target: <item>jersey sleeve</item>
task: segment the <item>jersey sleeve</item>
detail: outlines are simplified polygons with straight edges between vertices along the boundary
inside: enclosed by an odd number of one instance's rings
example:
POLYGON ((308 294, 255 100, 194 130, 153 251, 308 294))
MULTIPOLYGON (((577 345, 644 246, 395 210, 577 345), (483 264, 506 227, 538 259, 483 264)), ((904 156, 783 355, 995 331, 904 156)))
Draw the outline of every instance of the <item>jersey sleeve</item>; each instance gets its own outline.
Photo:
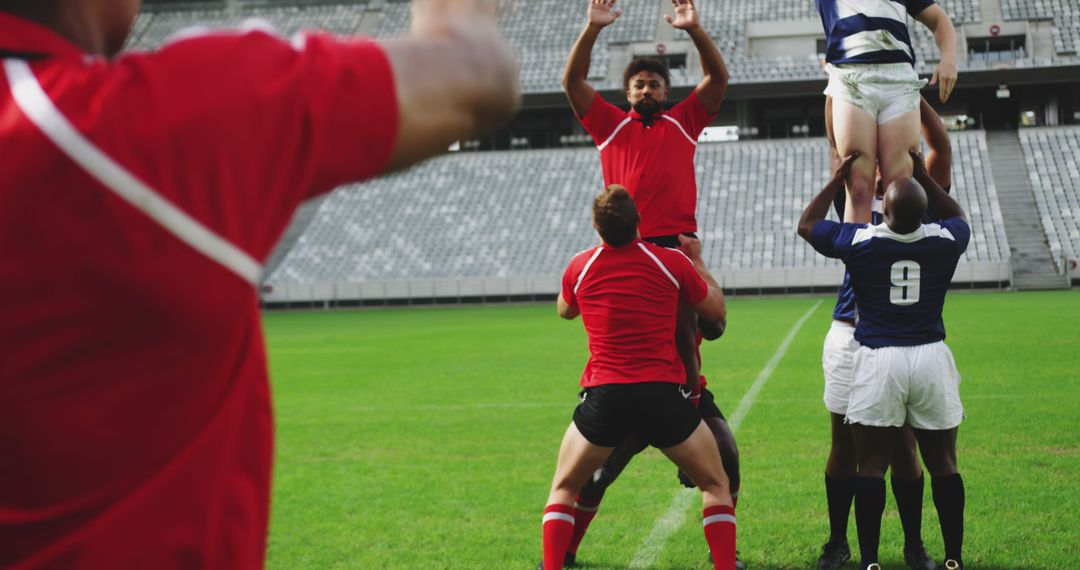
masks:
POLYGON ((708 285, 695 268, 691 260, 679 250, 669 250, 671 260, 668 264, 675 267, 678 271, 677 278, 680 284, 679 295, 681 301, 694 305, 704 300, 708 293, 708 285))
POLYGON ((574 308, 577 304, 576 294, 574 290, 581 270, 581 266, 578 262, 580 254, 572 259, 563 274, 561 285, 561 295, 564 302, 574 308))
POLYGON ((128 146, 147 183, 188 213, 260 261, 266 258, 301 202, 346 183, 366 180, 383 172, 392 155, 398 128, 397 96, 390 62, 379 44, 361 39, 337 39, 323 34, 299 36, 291 43, 263 31, 199 36, 166 44, 159 52, 127 55, 116 61, 112 88, 122 92, 119 119, 136 122, 128 146))
POLYGON ((697 95, 696 90, 692 90, 688 97, 674 106, 668 114, 679 121, 687 130, 687 134, 696 141, 701 133, 713 120, 717 116, 714 114, 709 114, 702 104, 697 95))
POLYGON ((606 100, 597 91, 586 114, 578 119, 597 145, 603 144, 611 135, 622 121, 626 119, 626 113, 606 100))
POLYGON ((838 223, 828 220, 824 220, 817 223, 812 229, 809 241, 816 251, 828 257, 844 260, 852 250, 856 230, 867 227, 861 224, 838 223))
POLYGON ((908 14, 914 17, 930 6, 936 3, 934 0, 905 0, 905 2, 908 14))
POLYGON ((957 254, 959 256, 965 251, 970 241, 970 225, 962 218, 956 217, 943 220, 938 224, 951 233, 956 242, 957 254))

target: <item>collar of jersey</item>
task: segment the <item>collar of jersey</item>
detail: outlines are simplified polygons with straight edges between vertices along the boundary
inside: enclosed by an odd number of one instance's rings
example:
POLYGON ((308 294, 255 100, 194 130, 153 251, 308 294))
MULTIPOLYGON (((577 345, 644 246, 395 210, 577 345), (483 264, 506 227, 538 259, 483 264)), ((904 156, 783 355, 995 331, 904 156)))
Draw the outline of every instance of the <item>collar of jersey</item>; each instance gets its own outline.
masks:
POLYGON ((636 237, 635 239, 621 246, 613 246, 605 242, 602 242, 601 247, 604 249, 617 250, 633 246, 638 243, 642 242, 642 240, 636 237))
POLYGON ((895 232, 885 222, 875 225, 871 225, 866 228, 873 233, 873 237, 885 238, 905 243, 915 242, 927 237, 926 226, 922 225, 912 232, 905 234, 900 234, 895 232))
POLYGON ((77 46, 57 33, 41 25, 19 17, 0 12, 0 51, 31 56, 51 56, 80 55, 84 52, 77 46))

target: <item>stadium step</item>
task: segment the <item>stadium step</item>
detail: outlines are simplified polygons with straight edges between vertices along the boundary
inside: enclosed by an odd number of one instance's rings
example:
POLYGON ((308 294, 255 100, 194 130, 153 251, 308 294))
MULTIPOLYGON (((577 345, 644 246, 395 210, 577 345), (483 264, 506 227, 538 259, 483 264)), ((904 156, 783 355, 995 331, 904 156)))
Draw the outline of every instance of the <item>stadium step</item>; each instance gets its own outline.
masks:
POLYGON ((264 266, 263 273, 261 280, 264 281, 269 278, 281 263, 311 222, 327 195, 325 194, 319 197, 309 200, 301 205, 294 215, 284 234, 277 244, 264 266))
POLYGON ((1001 207, 1005 231, 1009 244, 1013 269, 1012 282, 1015 289, 1032 289, 1063 288, 1067 286, 1067 281, 1060 271, 1047 242, 1046 231, 1038 210, 1027 167, 1024 161, 1019 137, 1017 131, 988 131, 986 135, 991 168, 1001 207))

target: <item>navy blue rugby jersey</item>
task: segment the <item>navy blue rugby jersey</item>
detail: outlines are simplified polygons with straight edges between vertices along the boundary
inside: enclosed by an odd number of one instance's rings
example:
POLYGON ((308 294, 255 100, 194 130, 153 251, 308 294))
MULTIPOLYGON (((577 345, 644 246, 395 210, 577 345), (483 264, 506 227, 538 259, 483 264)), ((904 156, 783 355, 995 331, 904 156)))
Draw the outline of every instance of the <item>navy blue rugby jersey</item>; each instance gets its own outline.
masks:
POLYGON ((826 62, 833 64, 846 64, 850 63, 875 64, 907 62, 914 65, 915 59, 907 24, 907 15, 914 17, 933 4, 935 0, 816 0, 827 41, 826 62))
POLYGON ((826 220, 816 224, 811 233, 811 243, 818 252, 844 261, 851 278, 859 315, 854 338, 861 344, 871 348, 928 344, 945 339, 942 311, 946 293, 960 257, 970 241, 970 226, 961 218, 950 218, 934 224, 925 224, 910 234, 896 234, 885 225, 843 224, 826 220))
MULTIPOLYGON (((857 322, 857 311, 854 293, 851 287, 849 274, 845 271, 842 283, 838 291, 836 304, 834 308, 833 319, 842 321, 857 322)), ((834 207, 839 220, 843 220, 845 210, 846 190, 841 188, 834 199, 834 207)), ((882 204, 881 199, 875 196, 872 208, 872 225, 883 223, 882 204)), ((927 213, 923 217, 923 224, 935 223, 940 219, 932 209, 928 207, 927 213)), ((952 186, 943 188, 948 195, 952 186)))

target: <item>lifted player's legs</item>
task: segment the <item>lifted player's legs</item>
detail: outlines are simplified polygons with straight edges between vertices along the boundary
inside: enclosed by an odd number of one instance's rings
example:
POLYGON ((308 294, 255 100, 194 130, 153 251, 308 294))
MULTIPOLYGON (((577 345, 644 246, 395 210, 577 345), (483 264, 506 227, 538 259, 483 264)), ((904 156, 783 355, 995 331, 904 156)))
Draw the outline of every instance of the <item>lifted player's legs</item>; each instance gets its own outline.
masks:
POLYGON ((734 510, 730 495, 729 484, 715 440, 705 423, 701 422, 696 430, 683 443, 660 450, 696 482, 702 493, 703 503, 703 523, 705 536, 714 560, 714 568, 718 570, 732 570, 735 566, 736 527, 734 510))
POLYGON ((564 557, 571 539, 574 525, 573 506, 575 496, 588 479, 612 452, 613 448, 597 446, 589 442, 572 421, 565 434, 560 449, 556 469, 543 518, 543 565, 548 570, 557 570, 563 568, 564 557))
POLYGON ((963 568, 962 552, 964 529, 965 490, 963 480, 958 471, 956 446, 957 428, 945 430, 914 430, 927 469, 932 476, 932 492, 941 527, 945 550, 945 559, 957 562, 959 570, 963 568))
POLYGON ((858 151, 860 155, 853 165, 847 184, 847 195, 845 207, 845 221, 855 223, 870 223, 876 163, 878 153, 878 126, 875 118, 861 108, 840 99, 831 99, 832 132, 835 139, 837 152, 841 160, 858 151))
POLYGON ((881 171, 883 187, 887 187, 898 178, 912 176, 912 161, 908 151, 919 148, 921 119, 919 109, 912 111, 877 126, 878 146, 878 162, 881 171))

